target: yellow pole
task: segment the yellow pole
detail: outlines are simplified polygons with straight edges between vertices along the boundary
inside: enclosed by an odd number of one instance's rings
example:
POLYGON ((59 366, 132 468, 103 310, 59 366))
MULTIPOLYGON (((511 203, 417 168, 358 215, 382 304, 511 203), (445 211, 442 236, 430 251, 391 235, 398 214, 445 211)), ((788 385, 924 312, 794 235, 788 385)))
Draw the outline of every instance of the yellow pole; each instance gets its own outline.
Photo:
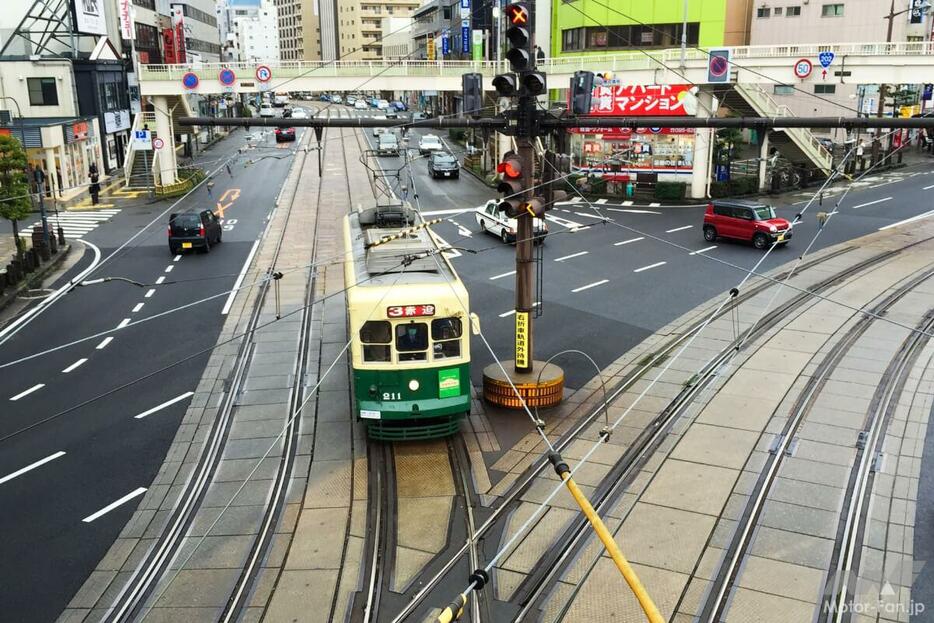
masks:
POLYGON ((459 595, 454 601, 441 611, 436 619, 437 623, 451 623, 456 620, 459 619, 467 602, 467 594, 465 593, 459 595))
POLYGON ((566 464, 558 463, 562 469, 559 474, 597 534, 638 601, 650 623, 665 623, 665 620, 638 577, 623 554, 609 531, 586 497, 573 480, 566 464))

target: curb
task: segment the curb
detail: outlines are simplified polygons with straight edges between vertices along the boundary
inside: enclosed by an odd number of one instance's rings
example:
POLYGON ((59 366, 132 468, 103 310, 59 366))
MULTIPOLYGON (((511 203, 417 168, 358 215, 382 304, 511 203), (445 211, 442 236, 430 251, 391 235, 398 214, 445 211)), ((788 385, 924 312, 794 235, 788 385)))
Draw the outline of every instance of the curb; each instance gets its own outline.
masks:
POLYGON ((39 270, 32 273, 12 290, 11 291, 0 294, 0 313, 17 300, 20 293, 34 285, 37 280, 42 280, 51 272, 61 264, 71 251, 72 245, 68 244, 53 258, 42 266, 39 270))

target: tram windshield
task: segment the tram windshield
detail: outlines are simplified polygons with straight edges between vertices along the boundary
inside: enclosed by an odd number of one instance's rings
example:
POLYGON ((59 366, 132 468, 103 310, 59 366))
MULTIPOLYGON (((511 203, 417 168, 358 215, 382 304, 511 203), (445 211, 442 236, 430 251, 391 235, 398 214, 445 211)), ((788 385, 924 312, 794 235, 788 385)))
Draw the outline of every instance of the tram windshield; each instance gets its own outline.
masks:
POLYGON ((399 352, 399 361, 423 360, 427 359, 428 339, 428 326, 424 323, 414 323, 402 324, 397 325, 395 329, 396 341, 396 348, 399 352))

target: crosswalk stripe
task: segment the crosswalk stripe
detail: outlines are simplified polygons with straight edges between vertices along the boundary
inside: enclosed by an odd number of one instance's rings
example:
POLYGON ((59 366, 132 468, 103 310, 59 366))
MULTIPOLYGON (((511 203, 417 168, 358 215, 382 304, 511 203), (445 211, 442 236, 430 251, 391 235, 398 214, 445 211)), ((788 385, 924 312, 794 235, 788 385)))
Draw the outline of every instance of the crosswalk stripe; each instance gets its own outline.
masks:
MULTIPOLYGON (((117 209, 114 210, 100 210, 101 213, 89 214, 78 213, 74 214, 66 212, 55 216, 49 216, 47 220, 49 227, 56 231, 60 227, 67 237, 79 237, 95 230, 99 225, 108 221, 121 210, 117 209)), ((21 232, 21 237, 30 237, 34 227, 41 226, 41 221, 37 221, 21 232)))

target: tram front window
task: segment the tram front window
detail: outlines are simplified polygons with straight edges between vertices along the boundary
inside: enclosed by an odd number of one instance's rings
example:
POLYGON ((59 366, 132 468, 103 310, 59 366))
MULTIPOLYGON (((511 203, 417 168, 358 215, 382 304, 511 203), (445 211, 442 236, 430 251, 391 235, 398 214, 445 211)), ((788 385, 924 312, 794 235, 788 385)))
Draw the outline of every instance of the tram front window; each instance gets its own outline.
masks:
POLYGON ((431 324, 431 329, 433 344, 433 359, 439 359, 451 358, 460 356, 460 338, 462 334, 462 326, 460 318, 443 318, 433 320, 431 324))
POLYGON ((389 362, 391 359, 391 351, 390 347, 392 334, 392 328, 390 323, 386 321, 367 321, 361 328, 359 333, 361 342, 363 343, 363 360, 366 362, 389 362))
POLYGON ((428 336, 428 326, 424 323, 413 323, 397 325, 395 330, 396 342, 396 348, 399 353, 399 361, 427 360, 428 336))

